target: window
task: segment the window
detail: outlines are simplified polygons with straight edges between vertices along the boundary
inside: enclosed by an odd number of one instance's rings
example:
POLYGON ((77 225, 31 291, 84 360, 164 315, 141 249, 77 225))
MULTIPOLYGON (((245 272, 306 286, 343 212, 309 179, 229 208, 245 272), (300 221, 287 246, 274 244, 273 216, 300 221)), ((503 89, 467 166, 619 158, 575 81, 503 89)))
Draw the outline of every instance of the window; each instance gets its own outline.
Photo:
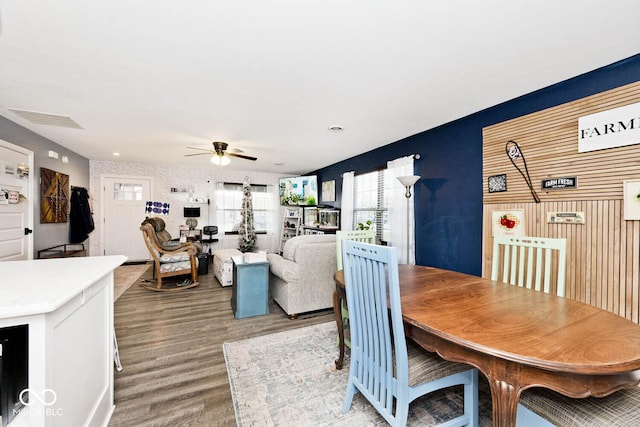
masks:
MULTIPOLYGON (((240 222, 242 218, 241 213, 243 194, 241 183, 231 183, 226 182, 217 184, 216 202, 217 208, 217 221, 221 229, 227 234, 234 234, 238 232, 240 222)), ((257 185, 251 184, 252 203, 254 218, 254 225, 256 233, 267 233, 272 223, 273 209, 273 194, 270 194, 266 185, 257 185)))
POLYGON ((389 181, 387 177, 387 169, 375 171, 361 174, 354 176, 354 208, 353 229, 358 229, 361 224, 366 227, 369 220, 371 225, 376 231, 376 236, 378 241, 388 241, 390 238, 390 231, 388 217, 388 206, 390 194, 389 181))
POLYGON ((142 201, 142 191, 143 189, 141 184, 127 183, 114 183, 113 196, 113 200, 124 201, 142 201))

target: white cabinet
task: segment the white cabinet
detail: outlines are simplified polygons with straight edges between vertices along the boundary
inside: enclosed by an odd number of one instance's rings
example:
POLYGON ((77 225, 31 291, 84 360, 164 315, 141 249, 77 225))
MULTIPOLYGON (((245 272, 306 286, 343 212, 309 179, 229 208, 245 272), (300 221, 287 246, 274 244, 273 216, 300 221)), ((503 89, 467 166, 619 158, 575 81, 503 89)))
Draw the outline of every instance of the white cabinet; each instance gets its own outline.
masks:
POLYGON ((91 257, 8 262, 0 264, 0 327, 28 325, 28 373, 29 402, 10 423, 9 427, 36 426, 107 426, 114 408, 113 382, 113 270, 125 261, 127 257, 118 256, 91 257))

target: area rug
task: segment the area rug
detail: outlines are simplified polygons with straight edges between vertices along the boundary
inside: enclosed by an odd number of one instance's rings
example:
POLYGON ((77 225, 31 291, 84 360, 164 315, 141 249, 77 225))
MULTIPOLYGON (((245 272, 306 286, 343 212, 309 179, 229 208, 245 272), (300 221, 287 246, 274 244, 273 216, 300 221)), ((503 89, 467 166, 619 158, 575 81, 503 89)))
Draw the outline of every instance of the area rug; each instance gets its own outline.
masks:
MULTIPOLYGON (((386 422, 361 395, 357 395, 348 414, 341 414, 349 367, 348 356, 343 370, 336 370, 334 362, 337 355, 335 322, 316 325, 231 343, 224 343, 223 347, 238 426, 288 426, 292 425, 335 426, 386 426, 386 422)), ((460 415, 463 410, 462 387, 455 387, 443 391, 435 392, 414 401, 410 407, 408 426, 428 426, 437 424, 460 415)), ((491 426, 491 402, 483 399, 480 406, 480 426, 491 426)))
POLYGON ((114 302, 132 285, 138 281, 138 279, 152 266, 149 264, 132 264, 130 265, 123 265, 115 269, 114 274, 114 302))

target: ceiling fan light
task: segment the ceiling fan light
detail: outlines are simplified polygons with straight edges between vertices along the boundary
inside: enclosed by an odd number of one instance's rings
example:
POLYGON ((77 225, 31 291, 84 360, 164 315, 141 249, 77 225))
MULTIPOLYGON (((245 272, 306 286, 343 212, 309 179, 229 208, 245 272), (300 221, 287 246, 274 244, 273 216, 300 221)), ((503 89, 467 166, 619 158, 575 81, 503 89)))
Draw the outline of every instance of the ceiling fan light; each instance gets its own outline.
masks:
POLYGON ((229 164, 230 160, 227 156, 221 155, 216 154, 211 157, 211 162, 215 165, 221 166, 225 166, 229 164))

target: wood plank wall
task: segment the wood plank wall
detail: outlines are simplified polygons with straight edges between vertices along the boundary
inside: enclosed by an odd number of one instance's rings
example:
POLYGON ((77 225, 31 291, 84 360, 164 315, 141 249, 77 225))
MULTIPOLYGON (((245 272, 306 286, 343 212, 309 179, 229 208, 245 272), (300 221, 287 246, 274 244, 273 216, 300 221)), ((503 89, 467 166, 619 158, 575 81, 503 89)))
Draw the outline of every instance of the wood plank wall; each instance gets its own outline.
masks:
POLYGON ((525 233, 530 236, 566 238, 568 246, 566 296, 613 312, 640 324, 640 221, 625 221, 623 209, 623 180, 628 179, 640 179, 640 144, 578 154, 578 117, 640 102, 640 81, 625 86, 485 128, 483 134, 483 277, 490 277, 491 271, 492 233, 491 214, 493 210, 524 209, 525 219, 525 233), (533 185, 541 201, 536 205, 522 177, 511 163, 505 152, 505 143, 512 139, 519 144, 525 157, 533 185), (546 213, 556 211, 585 211, 585 225, 547 224, 546 213), (578 189, 541 191, 541 179, 578 176, 578 189), (488 193, 488 176, 507 174, 507 192, 488 193))

